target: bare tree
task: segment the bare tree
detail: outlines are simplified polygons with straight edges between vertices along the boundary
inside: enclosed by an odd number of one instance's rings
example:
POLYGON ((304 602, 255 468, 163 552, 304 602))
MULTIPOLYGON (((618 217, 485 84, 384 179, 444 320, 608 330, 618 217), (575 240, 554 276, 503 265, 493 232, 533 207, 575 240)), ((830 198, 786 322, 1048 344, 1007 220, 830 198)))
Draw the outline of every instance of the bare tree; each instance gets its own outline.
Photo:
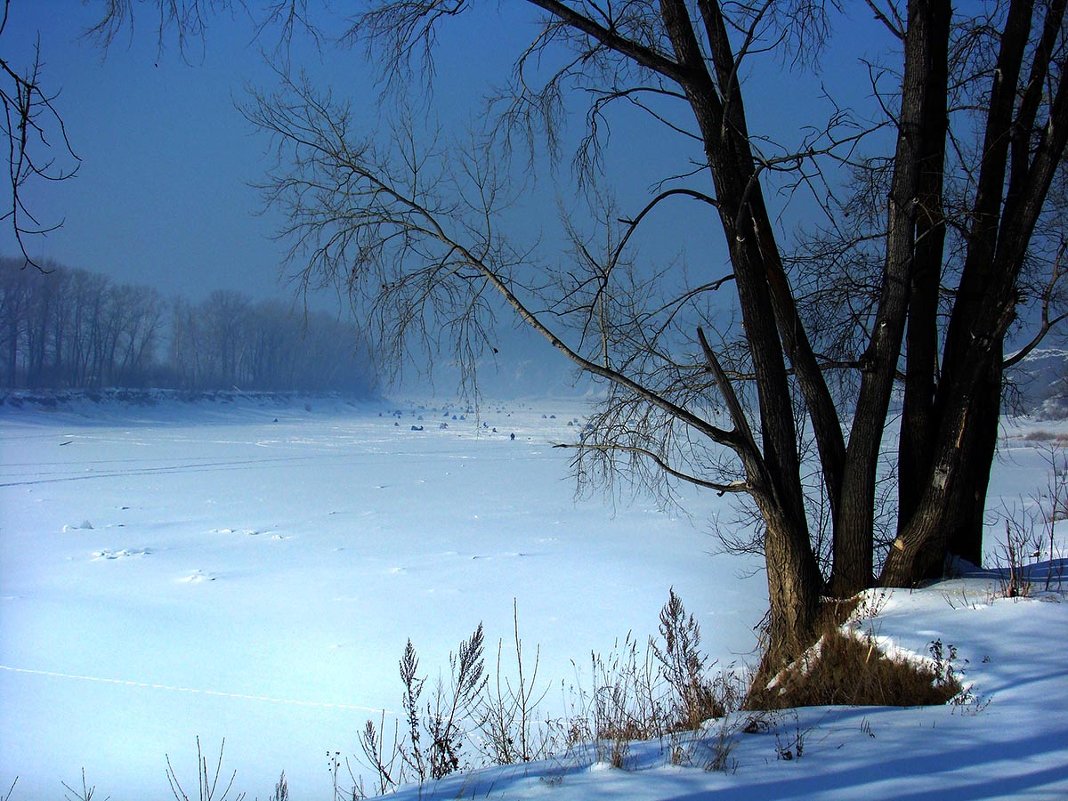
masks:
MULTIPOLYGON (((430 354, 446 339, 469 366, 490 343, 488 329, 498 298, 578 367, 612 387, 592 433, 579 445, 578 466, 589 475, 626 467, 640 477, 667 476, 723 493, 747 493, 761 519, 771 605, 769 666, 794 656, 812 637, 823 591, 846 596, 877 581, 906 586, 939 572, 954 539, 946 534, 958 514, 983 502, 992 456, 1005 340, 1021 302, 1035 232, 1064 153, 1068 104, 1061 81, 1067 52, 1063 2, 1004 2, 955 12, 948 0, 868 3, 885 28, 891 68, 872 72, 877 105, 866 119, 838 106, 823 126, 798 131, 795 144, 777 145, 749 128, 744 76, 762 68, 799 70, 816 59, 840 10, 834 2, 723 3, 707 0, 615 4, 531 0, 543 14, 479 145, 451 146, 401 118, 385 136, 360 135, 349 107, 306 80, 284 76, 278 93, 256 97, 246 115, 277 138, 279 165, 264 186, 268 202, 288 212, 290 257, 312 277, 340 282, 374 319, 378 338, 399 353, 417 344, 430 354), (610 108, 636 108, 663 126, 663 142, 690 143, 691 162, 657 184, 645 204, 626 215, 605 204, 588 222, 568 220, 571 247, 559 256, 524 244, 505 230, 506 211, 518 192, 507 157, 542 142, 557 156, 569 113, 583 97, 588 101, 574 175, 587 194, 600 199, 610 108), (803 265, 790 250, 765 197, 768 188, 811 189, 833 214, 844 173, 867 181, 870 233, 849 247, 811 249, 803 265), (628 246, 635 232, 666 218, 669 203, 699 202, 722 231, 732 270, 633 267, 628 246), (884 556, 874 542, 878 476, 893 395, 903 390, 897 533, 884 556), (831 522, 830 575, 822 575, 810 530, 801 447, 810 432, 831 522), (812 278, 848 258, 852 272, 838 272, 836 292, 855 306, 849 331, 838 330, 834 350, 812 320, 841 320, 839 310, 822 304, 834 295, 812 278), (731 346, 710 335, 724 288, 732 288, 742 341, 731 346), (885 129, 897 136, 893 152, 882 152, 872 131, 885 129), (841 372, 854 391, 846 398, 834 392, 841 372)), ((346 41, 362 44, 384 71, 384 86, 399 86, 432 55, 439 27, 475 10, 465 2, 377 2, 354 20, 346 41)))
MULTIPOLYGON (((748 91, 745 77, 766 68, 808 76, 843 9, 833 0, 660 0, 656 3, 528 0, 538 17, 511 77, 475 138, 454 144, 401 114, 387 132, 361 133, 350 108, 322 88, 283 70, 279 91, 254 97, 246 116, 276 138, 279 165, 263 184, 267 201, 287 212, 290 255, 308 283, 338 282, 370 317, 378 342, 395 355, 453 350, 466 368, 492 349, 493 318, 505 308, 588 374, 611 387, 593 433, 580 442, 576 465, 588 477, 629 470, 639 479, 686 481, 717 492, 748 495, 759 518, 770 594, 768 667, 797 655, 815 631, 822 592, 846 596, 875 582, 906 586, 939 573, 948 553, 977 554, 1009 334, 1022 306, 1042 308, 1041 332, 1054 324, 1062 258, 1036 230, 1050 214, 1050 188, 1062 173, 1067 126, 1065 0, 1005 0, 954 9, 949 0, 866 0, 886 34, 885 67, 869 66, 875 104, 863 116, 836 105, 822 124, 797 130, 788 143, 750 129, 747 110, 762 99, 748 91), (557 253, 508 229, 509 210, 523 201, 514 164, 561 157, 577 103, 584 132, 575 148, 574 196, 591 200, 587 218, 567 208, 567 246, 557 253), (663 132, 649 146, 682 145, 684 159, 634 210, 615 211, 605 168, 611 127, 632 121, 620 108, 651 119, 663 132), (679 203, 697 204, 723 236, 731 267, 642 264, 632 246, 642 230, 672 221, 667 210, 679 203), (826 236, 799 259, 777 221, 777 193, 811 192, 837 222, 836 195, 850 178, 860 178, 860 199, 850 206, 871 224, 862 237, 826 236), (896 391, 901 391, 896 534, 884 555, 875 542, 879 471, 896 391), (810 519, 830 519, 829 569, 822 571, 810 519), (818 465, 818 514, 805 492, 810 463, 818 465), (890 132, 890 150, 871 132, 890 132)), ((354 19, 341 40, 364 48, 382 71, 385 117, 418 70, 430 77, 439 29, 480 11, 464 0, 376 1, 354 19)), ((200 19, 203 3, 160 3, 161 30, 200 19)), ((130 6, 109 4, 100 30, 106 38, 130 6)), ((298 14, 284 30, 300 29, 304 3, 282 3, 298 14)))

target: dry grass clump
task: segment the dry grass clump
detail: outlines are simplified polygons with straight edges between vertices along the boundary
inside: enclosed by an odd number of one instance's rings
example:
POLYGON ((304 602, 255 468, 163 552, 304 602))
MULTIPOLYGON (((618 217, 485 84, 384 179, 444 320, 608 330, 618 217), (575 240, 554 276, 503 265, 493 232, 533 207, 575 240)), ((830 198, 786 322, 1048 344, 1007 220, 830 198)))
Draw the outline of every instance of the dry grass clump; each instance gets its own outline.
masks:
MULTIPOLYGON (((390 793, 407 782, 425 783, 476 766, 564 758, 581 753, 620 768, 627 767, 632 741, 663 739, 680 762, 693 763, 706 723, 739 707, 743 684, 731 670, 716 675, 702 648, 699 624, 672 589, 660 616, 659 639, 650 638, 645 648, 630 633, 606 654, 591 653, 586 686, 576 665, 576 683, 565 691, 570 709, 560 718, 544 720, 537 711, 549 688, 538 680, 538 652, 530 664, 519 635, 518 611, 513 607, 513 667, 503 665, 504 642, 499 643, 496 670, 487 672, 483 656, 484 638, 482 624, 449 660, 449 670, 439 679, 429 702, 422 695, 427 676, 422 674, 414 646, 409 641, 399 665, 403 688, 403 716, 389 733, 385 717, 366 723, 359 742, 362 754, 355 759, 371 775, 366 789, 354 766, 336 754, 330 762, 336 789, 341 765, 349 769, 353 797, 390 793)), ((724 769, 733 739, 722 732, 707 761, 711 769, 724 769)))
POLYGON ((746 709, 775 710, 808 706, 839 705, 864 706, 902 706, 939 705, 953 702, 967 695, 955 663, 956 649, 936 641, 929 645, 930 660, 890 657, 879 647, 870 623, 878 616, 888 594, 870 595, 863 594, 847 599, 835 599, 825 602, 822 636, 806 653, 771 678, 753 686, 746 700, 746 709))
POLYGON ((955 672, 946 661, 929 663, 888 657, 881 652, 873 638, 851 634, 835 628, 826 632, 816 645, 800 659, 783 670, 766 686, 750 694, 749 706, 761 709, 780 709, 808 706, 835 705, 871 706, 909 706, 946 704, 962 693, 963 689, 955 672))

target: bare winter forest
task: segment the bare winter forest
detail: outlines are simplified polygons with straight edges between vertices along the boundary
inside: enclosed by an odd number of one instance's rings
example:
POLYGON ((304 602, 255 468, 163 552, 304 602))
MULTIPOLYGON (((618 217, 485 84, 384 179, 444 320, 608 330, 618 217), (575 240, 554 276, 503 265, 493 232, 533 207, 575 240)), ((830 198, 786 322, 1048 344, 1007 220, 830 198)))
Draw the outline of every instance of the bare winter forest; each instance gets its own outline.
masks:
POLYGON ((22 259, 0 259, 0 374, 3 386, 35 388, 161 387, 188 390, 240 389, 261 391, 340 390, 366 395, 374 385, 373 370, 353 326, 328 315, 273 300, 257 301, 234 291, 215 291, 199 304, 181 298, 167 299, 153 287, 116 283, 97 273, 56 266, 42 270, 26 266, 22 259))

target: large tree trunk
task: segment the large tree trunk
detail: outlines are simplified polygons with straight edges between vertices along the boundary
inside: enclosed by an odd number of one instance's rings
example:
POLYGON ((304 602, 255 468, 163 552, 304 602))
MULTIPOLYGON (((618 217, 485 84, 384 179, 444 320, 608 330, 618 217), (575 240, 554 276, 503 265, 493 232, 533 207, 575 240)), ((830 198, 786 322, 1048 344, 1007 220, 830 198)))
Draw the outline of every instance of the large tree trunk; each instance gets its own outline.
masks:
MULTIPOLYGON (((871 585, 873 578, 873 538, 877 465, 910 302, 909 289, 917 277, 916 238, 920 195, 927 194, 929 202, 939 202, 942 184, 933 174, 941 171, 941 152, 938 142, 944 140, 946 126, 945 93, 950 7, 946 0, 931 1, 913 0, 909 5, 901 104, 892 184, 889 199, 886 253, 877 315, 864 361, 865 367, 850 434, 840 500, 834 528, 832 594, 845 598, 871 585)), ((917 321, 913 332, 927 341, 933 321, 917 321)), ((923 265, 928 269, 940 261, 940 253, 931 252, 923 265)), ((935 313, 934 304, 925 303, 924 312, 935 313)))
POLYGON ((682 84, 702 136, 719 207, 721 223, 730 249, 745 333, 752 361, 758 398, 764 488, 755 496, 765 524, 765 551, 770 607, 767 660, 774 665, 795 657, 812 642, 816 627, 822 581, 810 541, 805 514, 790 389, 769 278, 778 274, 768 260, 771 255, 762 248, 764 232, 772 229, 759 187, 732 55, 721 15, 715 4, 702 4, 705 28, 712 50, 713 79, 697 41, 687 6, 682 0, 661 0, 661 13, 677 59, 684 71, 682 84))
POLYGON ((817 639, 820 605, 820 574, 807 546, 807 528, 804 520, 789 520, 778 508, 762 506, 761 510, 765 521, 765 554, 769 599, 769 614, 766 633, 765 653, 754 687, 758 687, 782 667, 799 657, 817 639))
POLYGON ((946 232, 943 203, 946 145, 948 126, 947 93, 949 72, 948 55, 951 12, 948 4, 942 2, 927 23, 929 29, 925 87, 921 110, 922 130, 917 154, 919 163, 915 240, 910 276, 908 321, 905 343, 905 381, 898 454, 898 520, 909 520, 918 505, 930 470, 937 422, 934 409, 938 360, 938 306, 946 232))
POLYGON ((981 565, 983 555, 983 533, 986 508, 986 499, 991 467, 995 455, 1000 413, 1003 372, 1000 346, 995 353, 993 366, 983 377, 975 393, 969 413, 971 421, 962 444, 962 463, 959 479, 949 500, 950 507, 946 538, 946 552, 974 565, 981 565))
POLYGON ((948 328, 935 406, 938 425, 937 443, 916 512, 902 518, 897 539, 887 558, 881 579, 884 585, 908 586, 940 574, 948 548, 958 548, 973 559, 981 556, 981 521, 995 439, 1004 335, 1015 315, 1018 281, 1034 227, 1068 140, 1068 92, 1060 82, 1051 106, 1049 123, 1034 136, 1034 118, 1047 74, 1050 53, 1060 34, 1066 4, 1059 0, 1048 7, 1042 34, 1043 57, 1035 57, 1017 110, 1020 82, 1033 20, 1033 2, 1022 0, 1009 5, 985 122, 984 141, 966 257, 948 328))
POLYGON ((880 578, 882 586, 914 586, 941 568, 944 558, 947 525, 951 509, 950 500, 957 490, 962 461, 961 443, 969 436, 968 429, 971 419, 968 412, 969 396, 961 384, 947 399, 937 439, 932 448, 934 459, 921 497, 909 519, 899 526, 899 532, 887 555, 880 578))
POLYGON ((971 362, 956 375, 953 386, 945 387, 940 406, 940 425, 933 449, 934 457, 923 494, 912 516, 899 525, 899 532, 887 556, 880 579, 883 586, 912 586, 941 576, 953 539, 962 540, 972 549, 981 548, 982 515, 997 429, 997 400, 1000 396, 1001 352, 1002 338, 1015 305, 1011 299, 1001 299, 1001 314, 996 314, 992 307, 984 317, 989 323, 977 329, 971 362))
MULTIPOLYGON (((972 356, 968 353, 977 333, 989 330, 990 305, 977 298, 990 295, 1014 306, 1017 281, 1037 217, 1068 140, 1068 101, 1062 81, 1058 84, 1047 125, 1040 129, 1035 147, 1036 118, 1057 43, 1063 36, 1066 0, 1054 0, 1045 7, 1038 44, 1028 67, 1026 53, 1034 16, 1032 0, 1021 0, 1010 5, 987 120, 986 139, 965 272, 947 339, 944 375, 950 382, 972 356), (1025 80, 1019 79, 1025 66, 1030 71, 1025 80)), ((986 372, 980 375, 973 389, 968 430, 961 442, 963 464, 960 478, 949 501, 950 509, 945 551, 978 565, 982 559, 982 536, 989 475, 995 453, 1003 377, 1004 328, 994 335, 991 364, 986 372)), ((1066 66, 1062 55, 1058 68, 1063 72, 1066 66)))

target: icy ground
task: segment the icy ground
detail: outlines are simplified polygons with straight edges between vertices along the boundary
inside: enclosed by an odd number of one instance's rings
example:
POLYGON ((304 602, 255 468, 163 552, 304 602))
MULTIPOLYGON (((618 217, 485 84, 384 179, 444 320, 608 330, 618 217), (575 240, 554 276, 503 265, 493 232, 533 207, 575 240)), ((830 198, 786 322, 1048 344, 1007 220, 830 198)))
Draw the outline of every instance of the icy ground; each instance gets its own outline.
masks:
MULTIPOLYGON (((525 644, 541 646, 540 674, 554 687, 542 712, 560 711, 562 690, 595 650, 607 652, 630 631, 644 642, 672 585, 701 622, 706 648, 722 665, 750 659, 765 601, 763 579, 744 558, 707 555, 717 547, 707 522, 724 504, 710 492, 684 499, 693 517, 661 512, 648 497, 575 500, 568 453, 550 445, 576 439, 586 411, 579 401, 485 404, 478 415, 460 405, 361 405, 326 399, 287 403, 238 401, 134 407, 85 401, 50 410, 0 407, 0 798, 18 774, 13 800, 64 798, 63 782, 80 788, 82 767, 101 800, 167 799, 166 754, 181 777, 193 777, 196 735, 211 754, 226 737, 225 770, 237 770, 236 788, 264 799, 283 768, 294 800, 331 798, 330 754, 352 755, 363 720, 399 706, 398 658, 410 637, 428 674, 446 666, 448 653, 482 620, 490 643, 510 636, 514 598, 525 644)), ((932 639, 955 645, 979 707, 907 710, 813 709, 783 716, 767 733, 738 736, 728 775, 666 765, 661 743, 635 745, 629 772, 606 769, 580 754, 448 780, 436 789, 441 797, 698 799, 705 798, 1068 798, 1068 670, 1068 608, 1057 600, 992 600, 995 578, 974 578, 915 593, 894 592, 871 625, 896 647, 923 655, 932 639), (802 737, 803 759, 778 760, 779 748, 802 737)), ((993 507, 1038 489, 1047 479, 1040 443, 1014 430, 1006 441, 991 491, 993 507)))

